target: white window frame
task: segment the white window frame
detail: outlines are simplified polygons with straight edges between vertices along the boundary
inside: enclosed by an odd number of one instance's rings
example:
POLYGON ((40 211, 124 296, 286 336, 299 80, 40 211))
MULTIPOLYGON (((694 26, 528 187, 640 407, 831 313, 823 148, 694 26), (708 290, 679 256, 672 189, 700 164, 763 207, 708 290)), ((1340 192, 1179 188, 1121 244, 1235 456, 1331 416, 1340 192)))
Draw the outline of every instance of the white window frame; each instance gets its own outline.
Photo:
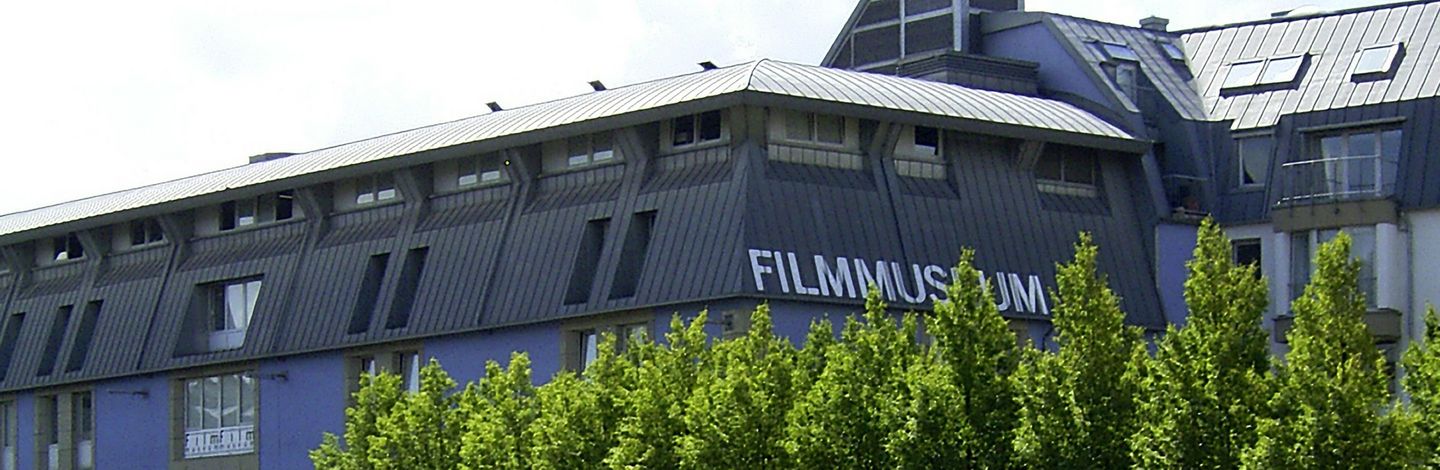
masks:
POLYGON ((1292 54, 1288 55, 1256 59, 1242 60, 1233 62, 1227 67, 1225 76, 1221 83, 1221 90, 1238 89, 1266 85, 1274 85, 1294 82, 1303 68, 1307 54, 1292 54), (1272 65, 1293 59, 1299 59, 1293 71, 1283 77, 1266 79, 1271 70, 1272 65), (1238 66, 1244 66, 1259 63, 1259 68, 1252 77, 1244 80, 1233 79, 1232 75, 1238 66))
POLYGON ((1100 50, 1109 60, 1116 61, 1120 61, 1139 62, 1139 57, 1137 52, 1127 44, 1104 41, 1096 41, 1097 46, 1100 50))
POLYGON ((1236 188, 1249 190, 1263 188, 1269 178, 1270 163, 1274 159, 1275 151, 1275 140, 1272 133, 1261 133, 1240 134, 1233 137, 1235 144, 1235 167, 1236 172, 1235 183, 1236 188), (1264 139, 1269 142, 1269 150, 1265 155, 1261 156, 1263 165, 1262 169, 1263 173, 1257 181, 1249 183, 1245 182, 1247 157, 1244 141, 1264 139))
POLYGON ((1186 57, 1185 52, 1181 45, 1172 41, 1156 40, 1157 43, 1168 58, 1177 62, 1186 62, 1186 57))
POLYGON ((1358 280, 1360 291, 1366 295, 1367 308, 1372 310, 1376 308, 1378 299, 1378 266, 1374 265, 1378 250, 1377 239, 1377 227, 1373 225, 1365 225, 1291 232, 1291 253, 1287 254, 1290 265, 1290 279, 1289 294, 1292 301, 1302 295, 1305 287, 1313 277, 1315 267, 1314 262, 1320 245, 1333 239, 1342 230, 1352 236, 1351 259, 1361 260, 1362 265, 1358 280), (1303 258, 1298 257, 1301 246, 1305 250, 1303 258), (1300 238, 1304 239, 1304 244, 1296 243, 1300 238), (1304 264, 1296 267, 1297 262, 1304 264))
POLYGON ((779 118, 777 127, 774 134, 784 143, 838 150, 853 150, 857 144, 853 122, 852 118, 840 115, 788 109, 778 109, 776 114, 779 118), (822 118, 839 120, 839 142, 820 140, 820 130, 822 118), (798 126, 805 128, 806 136, 792 136, 791 131, 792 121, 798 119, 806 119, 805 123, 798 126))
POLYGON ((263 281, 260 277, 215 283, 205 286, 204 293, 207 297, 205 313, 207 322, 206 328, 208 351, 217 351, 238 349, 243 347, 248 328, 254 317, 254 313, 263 281))
POLYGON ((616 134, 612 132, 602 132, 570 137, 560 142, 564 150, 565 168, 570 169, 576 169, 621 161, 621 156, 616 144, 616 134), (608 136, 609 140, 609 149, 600 149, 597 145, 597 137, 608 136))
POLYGON ((1360 48, 1355 54, 1348 75, 1353 78, 1387 74, 1393 70, 1395 65, 1395 60, 1399 55, 1403 47, 1403 42, 1390 42, 1392 43, 1379 44, 1360 48), (1371 69, 1360 70, 1360 66, 1362 58, 1367 52, 1388 49, 1382 67, 1371 69))
POLYGON ((259 402, 259 388, 258 379, 254 371, 242 371, 181 379, 179 387, 180 399, 180 430, 183 434, 182 459, 191 459, 246 454, 255 452, 259 402), (212 400, 209 392, 213 387, 215 396, 212 400), (228 401, 226 396, 234 396, 233 401, 228 401), (227 415, 234 417, 227 423, 227 415), (200 403, 192 402, 198 397, 200 403))

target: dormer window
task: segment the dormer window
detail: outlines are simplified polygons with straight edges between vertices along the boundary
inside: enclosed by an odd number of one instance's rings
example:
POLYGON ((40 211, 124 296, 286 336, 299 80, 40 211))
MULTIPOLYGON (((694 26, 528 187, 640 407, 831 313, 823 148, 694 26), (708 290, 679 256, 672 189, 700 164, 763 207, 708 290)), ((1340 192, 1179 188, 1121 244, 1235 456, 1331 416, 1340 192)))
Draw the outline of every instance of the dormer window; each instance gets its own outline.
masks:
POLYGON ((1098 42, 1099 47, 1105 54, 1109 60, 1121 60, 1125 61, 1138 62, 1139 58, 1135 51, 1128 46, 1124 44, 1105 42, 1098 42))
POLYGON ((895 157, 903 159, 934 160, 940 160, 943 153, 941 131, 937 128, 925 126, 907 126, 903 128, 895 149, 895 157))
POLYGON ((1287 84, 1294 82, 1304 62, 1305 55, 1298 55, 1254 60, 1232 63, 1222 84, 1222 89, 1242 88, 1254 86, 1287 84))
POLYGON ((230 281, 203 286, 202 290, 207 297, 205 314, 208 318, 207 344, 210 351, 237 349, 243 346, 247 330, 253 316, 262 282, 259 278, 250 280, 230 281))
POLYGON ((264 223, 287 220, 294 216, 294 197, 293 192, 288 190, 275 193, 267 194, 252 198, 241 199, 222 203, 220 209, 220 231, 226 231, 264 223))
POLYGON ((1158 41, 1158 43, 1169 59, 1182 62, 1186 60, 1185 54, 1182 48, 1178 45, 1172 42, 1166 41, 1158 41))
POLYGON ((1360 50, 1357 54, 1351 69, 1351 78, 1357 78, 1388 74, 1393 68, 1396 58, 1402 50, 1402 43, 1393 43, 1367 47, 1360 50))
POLYGON ((85 254, 84 248, 76 234, 74 232, 61 236, 52 238, 53 260, 57 262, 83 258, 85 254))
POLYGON ((164 235, 158 220, 154 218, 146 218, 148 219, 136 220, 129 222, 130 246, 135 247, 158 243, 164 241, 164 235))
POLYGON ((398 195, 393 176, 389 173, 372 174, 354 179, 355 195, 355 205, 362 205, 395 199, 398 195))
POLYGON ((1098 195, 1099 169, 1099 161, 1092 151, 1077 149, 1073 150, 1048 152, 1040 157, 1035 167, 1038 189, 1043 192, 1070 196, 1093 197, 1098 195))
POLYGON ((844 145, 846 141, 846 123, 843 117, 834 115, 788 110, 784 113, 785 125, 785 131, 784 136, 786 140, 829 145, 844 145))
POLYGON ((503 170, 503 163, 499 154, 489 154, 484 156, 467 159, 459 162, 458 174, 456 182, 457 187, 461 189, 502 182, 506 179, 503 170))
POLYGON ((671 120, 670 124, 671 146, 676 148, 720 141, 724 136, 724 129, 722 112, 717 110, 697 114, 678 117, 671 120))
POLYGON ((616 157, 613 141, 613 133, 606 132, 572 137, 566 141, 567 155, 567 167, 574 168, 613 161, 616 157))

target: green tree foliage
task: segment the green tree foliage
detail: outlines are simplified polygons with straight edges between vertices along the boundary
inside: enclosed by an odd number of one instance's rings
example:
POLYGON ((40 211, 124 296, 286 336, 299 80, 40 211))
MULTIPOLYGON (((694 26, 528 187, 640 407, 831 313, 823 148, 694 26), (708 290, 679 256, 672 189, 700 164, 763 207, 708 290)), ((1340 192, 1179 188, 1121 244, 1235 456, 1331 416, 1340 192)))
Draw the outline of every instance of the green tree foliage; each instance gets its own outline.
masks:
POLYGON ((531 442, 532 468, 557 470, 600 467, 611 449, 618 444, 617 427, 625 413, 624 399, 631 387, 629 379, 634 375, 634 363, 626 357, 615 353, 616 340, 613 335, 607 334, 599 345, 597 358, 584 372, 583 379, 570 372, 563 372, 536 391, 537 415, 527 434, 531 442))
POLYGON ((684 417, 686 405, 701 371, 708 367, 710 351, 704 329, 707 313, 703 312, 686 325, 677 315, 672 319, 670 331, 666 336, 667 344, 663 347, 653 343, 635 345, 628 353, 638 362, 633 390, 626 394, 626 415, 621 419, 618 429, 618 444, 610 450, 605 463, 613 468, 677 468, 680 462, 678 444, 686 429, 684 417))
POLYGON ((1391 403, 1383 361, 1364 322, 1366 302, 1357 285, 1359 262, 1349 258, 1351 239, 1343 233, 1320 247, 1315 262, 1315 274, 1301 297, 1293 302, 1294 324, 1287 337, 1291 348, 1278 370, 1278 388, 1270 403, 1274 416, 1259 419, 1257 444, 1244 456, 1247 468, 1393 468, 1403 466, 1411 460, 1405 451, 1412 442, 1402 413, 1386 413, 1391 403))
POLYGON ((1143 363, 1147 355, 1139 330, 1125 325, 1118 299, 1098 273, 1096 262, 1098 251, 1088 234, 1082 234, 1072 262, 1057 267, 1058 301, 1053 320, 1059 350, 1056 354, 1028 353, 1017 373, 1021 408, 1016 440, 1017 457, 1023 465, 1032 468, 1122 468, 1130 465, 1129 441, 1136 427, 1135 409, 1143 375, 1143 363))
POLYGON ((530 440, 525 436, 536 418, 535 389, 531 381, 529 357, 522 353, 515 353, 511 358, 509 370, 505 369, 493 360, 486 363, 484 379, 468 387, 460 398, 457 412, 467 418, 463 423, 464 433, 460 449, 462 469, 497 469, 520 468, 528 466, 531 457, 530 440))
POLYGON ((1268 392, 1269 361, 1267 333, 1260 327, 1268 296, 1266 282, 1256 274, 1257 265, 1237 266, 1232 261, 1231 246, 1218 225, 1208 219, 1202 223, 1184 289, 1190 315, 1184 328, 1171 327, 1159 343, 1140 410, 1140 429, 1132 443, 1137 464, 1145 468, 1229 469, 1238 467, 1244 450, 1256 443, 1255 422, 1263 414, 1268 392))
POLYGON ((714 345, 709 361, 703 364, 696 384, 686 403, 684 418, 686 432, 680 439, 681 466, 685 468, 775 468, 783 466, 787 458, 782 439, 776 439, 784 433, 786 414, 791 407, 796 350, 788 341, 773 334, 768 306, 763 305, 751 315, 751 326, 746 336, 714 345))
MULTIPOLYGON (((980 272, 973 267, 973 250, 966 249, 962 253, 954 281, 947 289, 947 300, 936 303, 927 329, 935 338, 935 346, 952 380, 950 393, 957 397, 959 416, 955 417, 955 424, 961 429, 956 446, 960 458, 949 465, 953 468, 1004 468, 1010 464, 1018 409, 1012 376, 1017 366, 1020 353, 1015 335, 999 312, 990 289, 982 283, 980 272)), ((917 380, 930 380, 942 374, 916 369, 917 380)))
POLYGON ((341 446, 336 436, 326 433, 320 447, 310 453, 316 468, 348 470, 371 469, 452 469, 458 467, 463 418, 456 406, 457 398, 450 393, 457 383, 445 373, 437 361, 433 360, 420 371, 421 383, 419 393, 407 394, 402 390, 399 376, 387 373, 373 376, 366 374, 361 379, 361 389, 354 395, 355 404, 346 410, 345 446, 341 446))
POLYGON ((1425 332, 1423 341, 1413 341, 1404 358, 1405 377, 1404 385, 1411 398, 1411 403, 1417 423, 1416 447, 1418 451, 1429 467, 1440 468, 1440 317, 1432 305, 1427 310, 1425 318, 1425 332))

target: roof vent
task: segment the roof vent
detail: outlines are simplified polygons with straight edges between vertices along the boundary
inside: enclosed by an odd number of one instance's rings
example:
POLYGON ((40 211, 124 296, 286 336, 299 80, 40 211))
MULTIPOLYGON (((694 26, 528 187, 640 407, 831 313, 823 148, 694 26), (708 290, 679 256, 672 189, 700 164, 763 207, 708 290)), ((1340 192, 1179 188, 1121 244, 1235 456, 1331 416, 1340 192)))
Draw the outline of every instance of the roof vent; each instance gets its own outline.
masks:
POLYGON ((496 102, 489 102, 485 105, 493 112, 498 112, 504 109, 496 102))
POLYGON ((247 161, 251 164, 275 160, 295 155, 295 153, 285 152, 273 152, 250 156, 247 161))
POLYGON ((1154 16, 1150 16, 1140 20, 1139 23, 1140 27, 1147 30, 1164 32, 1168 30, 1169 19, 1154 16))
POLYGON ((606 90, 605 84, 598 80, 588 82, 591 87, 596 91, 602 91, 606 90))
POLYGON ((697 64, 702 67, 702 70, 706 71, 718 69, 719 67, 711 61, 702 61, 697 64))
POLYGON ((1314 15, 1326 13, 1327 11, 1315 5, 1305 5, 1294 9, 1275 12, 1271 14, 1271 18, 1289 18, 1314 15))

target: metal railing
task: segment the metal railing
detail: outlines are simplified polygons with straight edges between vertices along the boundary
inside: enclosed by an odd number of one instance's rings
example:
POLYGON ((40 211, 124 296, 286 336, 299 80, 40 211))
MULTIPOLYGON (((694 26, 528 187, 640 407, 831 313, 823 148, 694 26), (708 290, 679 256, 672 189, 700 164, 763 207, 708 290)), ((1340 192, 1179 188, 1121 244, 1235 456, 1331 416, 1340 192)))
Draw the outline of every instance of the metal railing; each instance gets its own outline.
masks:
POLYGON ((1343 200, 1382 198, 1393 194, 1398 166, 1396 162, 1377 156, 1358 156, 1354 157, 1338 157, 1292 162, 1282 164, 1280 204, 1297 204, 1343 200))
POLYGON ((194 430, 187 430, 185 434, 186 442, 183 456, 188 459, 193 458, 240 454, 254 451, 254 425, 242 425, 212 429, 194 430))

